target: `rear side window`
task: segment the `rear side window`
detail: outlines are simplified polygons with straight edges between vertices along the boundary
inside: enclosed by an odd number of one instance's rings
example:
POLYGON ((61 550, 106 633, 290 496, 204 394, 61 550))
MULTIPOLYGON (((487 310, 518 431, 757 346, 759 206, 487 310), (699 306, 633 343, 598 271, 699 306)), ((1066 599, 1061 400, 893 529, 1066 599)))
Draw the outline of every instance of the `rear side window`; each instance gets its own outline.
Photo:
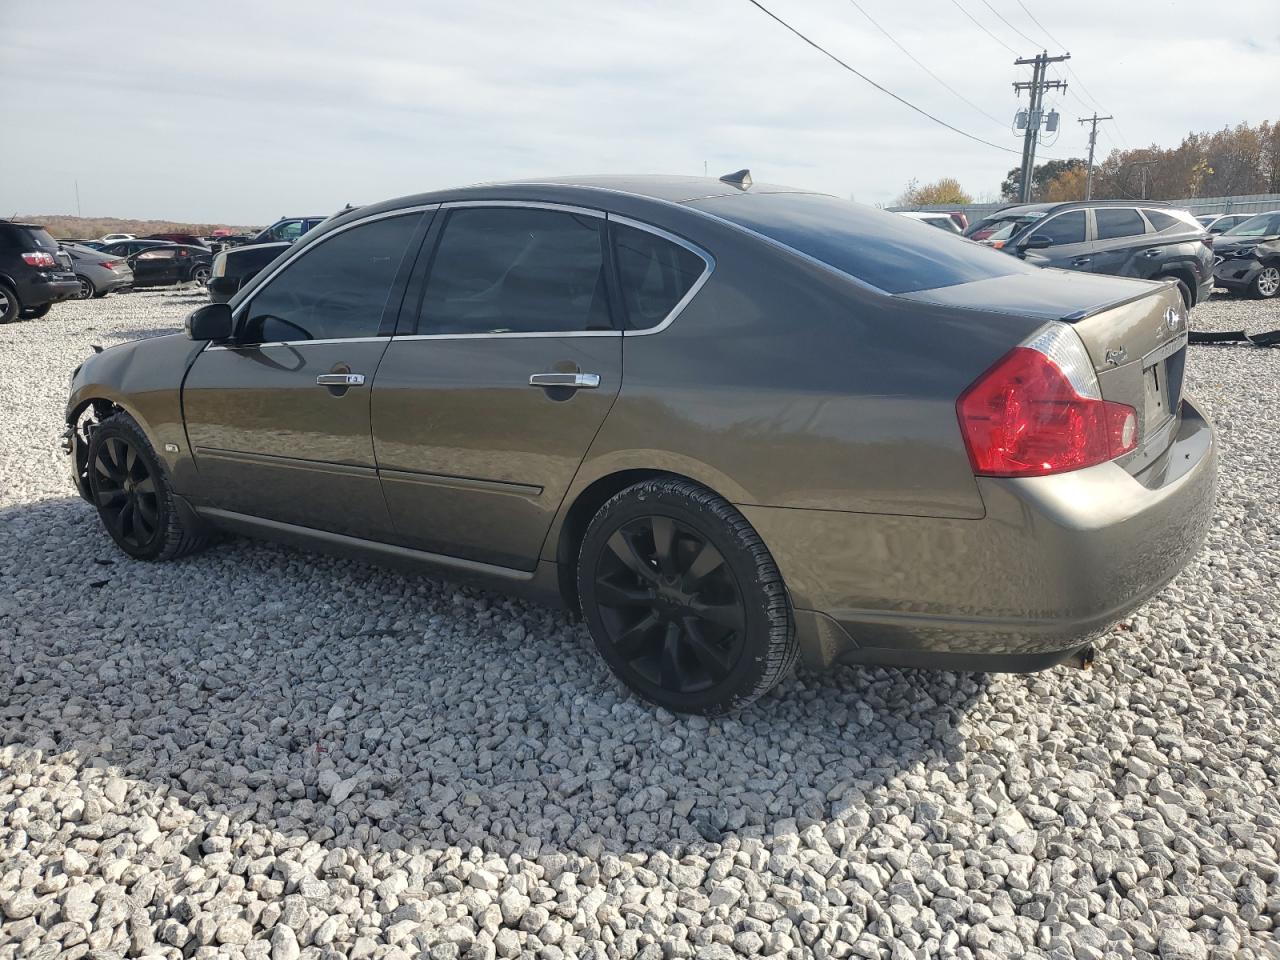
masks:
POLYGON ((1136 210, 1123 208, 1095 208, 1094 213, 1098 240, 1105 240, 1145 234, 1145 224, 1136 210))
POLYGON ((1064 213, 1049 219, 1036 228, 1029 234, 1028 239, 1036 237, 1048 237, 1053 246, 1085 242, 1086 236, 1086 225, 1085 212, 1080 210, 1064 213))
POLYGON ((683 246, 647 231, 615 223, 612 227, 619 278, 628 327, 634 329, 649 328, 661 324, 709 267, 703 258, 683 246))
POLYGON ((1176 217, 1164 212, 1157 210, 1146 209, 1143 212, 1157 232, 1161 232, 1175 226, 1186 226, 1183 222, 1176 217))
POLYGON ((9 224, 0 225, 0 247, 8 249, 18 249, 29 252, 42 251, 56 253, 59 248, 57 243, 47 231, 39 227, 18 226, 9 224))
POLYGON ((564 211, 519 207, 476 207, 451 210, 432 261, 417 330, 418 334, 486 334, 583 331, 612 328, 605 280, 603 218, 564 211))
POLYGON ((690 205, 768 237, 888 293, 895 294, 942 287, 1039 270, 1016 258, 941 230, 923 230, 903 217, 825 195, 786 193, 725 196, 694 201, 690 205))
POLYGON ((407 246, 420 219, 420 214, 408 214, 378 220, 347 229, 308 248, 251 299, 242 336, 252 342, 300 341, 357 338, 377 335, 386 303, 407 246))

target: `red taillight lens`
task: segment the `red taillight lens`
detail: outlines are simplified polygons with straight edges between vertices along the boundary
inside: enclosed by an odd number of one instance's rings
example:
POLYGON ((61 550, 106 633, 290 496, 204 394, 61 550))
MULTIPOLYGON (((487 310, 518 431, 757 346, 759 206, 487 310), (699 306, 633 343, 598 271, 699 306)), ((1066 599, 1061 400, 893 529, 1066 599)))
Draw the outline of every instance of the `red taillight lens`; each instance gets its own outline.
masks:
POLYGON ((56 261, 53 255, 46 252, 29 252, 20 254, 22 258, 29 266, 38 267, 51 268, 56 265, 56 261))
POLYGON ((1082 395, 1057 363, 1039 350, 1022 345, 1010 352, 959 397, 956 410, 975 475, 1010 477, 1040 476, 1075 470, 1112 460, 1137 447, 1137 413, 1131 406, 1082 395))
POLYGON ((120 260, 109 260, 104 262, 101 264, 104 268, 113 269, 120 267, 124 261, 120 260))

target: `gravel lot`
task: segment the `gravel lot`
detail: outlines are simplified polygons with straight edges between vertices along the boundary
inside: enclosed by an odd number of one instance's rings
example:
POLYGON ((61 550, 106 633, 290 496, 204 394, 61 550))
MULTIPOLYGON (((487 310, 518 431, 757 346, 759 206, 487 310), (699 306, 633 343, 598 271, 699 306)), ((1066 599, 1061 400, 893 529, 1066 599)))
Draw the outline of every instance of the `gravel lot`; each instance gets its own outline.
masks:
MULTIPOLYGON (((1280 349, 1191 347, 1189 382, 1220 428, 1223 451, 1219 512, 1206 549, 1175 583, 1109 635, 1091 674, 1065 668, 1025 677, 846 668, 795 677, 745 713, 718 721, 678 718, 626 696, 589 649, 585 631, 559 614, 475 590, 250 541, 229 541, 187 560, 161 566, 127 561, 73 493, 57 448, 69 375, 91 345, 174 331, 200 296, 171 290, 60 305, 44 320, 0 328, 0 443, 0 960, 128 956, 290 958, 307 957, 1043 957, 1280 958, 1280 651, 1280 469, 1280 349)), ((1280 327, 1280 304, 1216 299, 1193 314, 1200 328, 1280 327)))

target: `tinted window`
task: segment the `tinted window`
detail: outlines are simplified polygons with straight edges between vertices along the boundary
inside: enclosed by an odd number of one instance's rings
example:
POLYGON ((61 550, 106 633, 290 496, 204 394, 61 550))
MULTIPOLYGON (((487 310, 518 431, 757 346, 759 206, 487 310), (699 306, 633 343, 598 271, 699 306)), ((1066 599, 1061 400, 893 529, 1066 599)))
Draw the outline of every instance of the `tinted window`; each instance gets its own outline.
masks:
POLYGON ((1172 227, 1185 224, 1176 217, 1161 211, 1149 209, 1142 211, 1158 233, 1172 227))
POLYGON ((1280 234, 1280 212, 1261 214, 1249 218, 1227 230, 1223 236, 1266 236, 1274 234, 1280 234))
POLYGON ((535 208, 476 207, 451 210, 430 269, 418 329, 419 334, 447 334, 574 331, 611 328, 603 265, 602 218, 535 208))
POLYGON ((649 232, 616 223, 613 227, 615 248, 623 301, 629 327, 642 329, 660 324, 708 267, 701 257, 684 247, 649 232))
POLYGON ((302 221, 287 221, 272 228, 271 233, 274 240, 289 241, 295 240, 303 234, 302 221))
POLYGON ((413 214, 383 219, 345 230, 309 248, 252 298, 244 331, 245 338, 259 342, 340 339, 376 335, 399 265, 421 215, 413 214))
POLYGON ((1121 208, 1095 208, 1094 213, 1098 240, 1104 240, 1145 234, 1145 224, 1136 210, 1121 208))
POLYGON ((691 205, 759 233, 810 256, 842 272, 892 294, 947 286, 1040 269, 1015 258, 939 230, 924 230, 900 216, 824 195, 780 193, 739 195, 694 201, 691 205))
POLYGON ((1028 239, 1035 237, 1049 237, 1052 246, 1085 242, 1086 230, 1085 213, 1082 209, 1061 214, 1048 220, 1036 228, 1028 235, 1028 239))

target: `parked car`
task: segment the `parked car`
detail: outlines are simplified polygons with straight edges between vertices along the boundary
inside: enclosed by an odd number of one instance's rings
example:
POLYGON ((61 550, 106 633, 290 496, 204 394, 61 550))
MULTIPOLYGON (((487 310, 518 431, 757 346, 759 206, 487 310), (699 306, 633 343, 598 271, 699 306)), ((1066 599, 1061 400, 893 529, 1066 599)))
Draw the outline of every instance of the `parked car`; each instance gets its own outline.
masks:
POLYGON ((1175 281, 1188 309, 1211 295, 1213 286, 1214 240, 1187 211, 1128 201, 1074 201, 1020 205, 999 211, 970 234, 970 238, 993 227, 982 242, 1037 265, 1133 278, 1175 281))
POLYGON ((1223 233, 1250 218, 1254 214, 1214 214, 1197 216, 1197 221, 1201 223, 1208 232, 1215 235, 1223 233))
POLYGON ((255 244, 225 249, 215 254, 212 263, 212 273, 207 285, 211 302, 227 302, 247 282, 292 245, 288 241, 275 243, 255 244))
POLYGON ((899 215, 922 222, 950 233, 960 234, 964 231, 959 220, 952 214, 937 212, 909 211, 899 211, 899 215))
POLYGON ((142 250, 154 247, 167 245, 168 241, 148 239, 135 239, 124 241, 118 241, 104 245, 100 248, 101 252, 116 256, 129 257, 142 250))
POLYGON ((75 483, 124 553, 141 560, 169 559, 201 547, 216 527, 438 570, 580 609, 603 659, 637 693, 676 711, 715 713, 747 704, 779 682, 799 656, 816 668, 835 661, 1025 671, 1085 658, 1093 637, 1148 598, 1199 550, 1214 508, 1215 432, 1183 389, 1187 313, 1173 285, 1048 270, 850 202, 782 187, 754 187, 739 175, 729 184, 701 178, 615 177, 484 185, 387 201, 339 216, 302 239, 225 303, 206 304, 187 317, 187 335, 134 341, 88 357, 73 375, 64 444, 75 483))
POLYGON ((38 225, 0 220, 0 323, 8 323, 18 319, 36 319, 45 315, 54 303, 77 295, 80 288, 72 267, 71 258, 59 249, 58 244, 43 227, 38 225))
POLYGON ((138 287, 166 286, 192 282, 204 285, 211 275, 212 253, 206 248, 188 245, 162 244, 146 248, 130 256, 128 262, 134 274, 133 286, 138 287))
POLYGON ((1232 292, 1243 293, 1262 299, 1271 299, 1280 295, 1280 210, 1255 215, 1222 234, 1216 243, 1217 262, 1214 270, 1216 283, 1232 292))
POLYGON ((77 244, 63 242, 60 248, 70 256, 80 288, 78 295, 79 299, 103 297, 112 292, 130 289, 134 281, 133 272, 124 258, 101 253, 97 250, 77 244))
POLYGON ((257 234, 250 242, 255 244, 284 241, 292 243, 327 219, 327 216, 311 216, 309 217, 283 217, 257 234))
POLYGON ((136 239, 136 235, 129 233, 109 233, 100 238, 100 242, 105 243, 111 243, 119 241, 136 239))
POLYGON ((149 239, 191 246, 204 247, 208 247, 203 239, 195 235, 178 233, 162 233, 149 235, 144 239, 149 239))

